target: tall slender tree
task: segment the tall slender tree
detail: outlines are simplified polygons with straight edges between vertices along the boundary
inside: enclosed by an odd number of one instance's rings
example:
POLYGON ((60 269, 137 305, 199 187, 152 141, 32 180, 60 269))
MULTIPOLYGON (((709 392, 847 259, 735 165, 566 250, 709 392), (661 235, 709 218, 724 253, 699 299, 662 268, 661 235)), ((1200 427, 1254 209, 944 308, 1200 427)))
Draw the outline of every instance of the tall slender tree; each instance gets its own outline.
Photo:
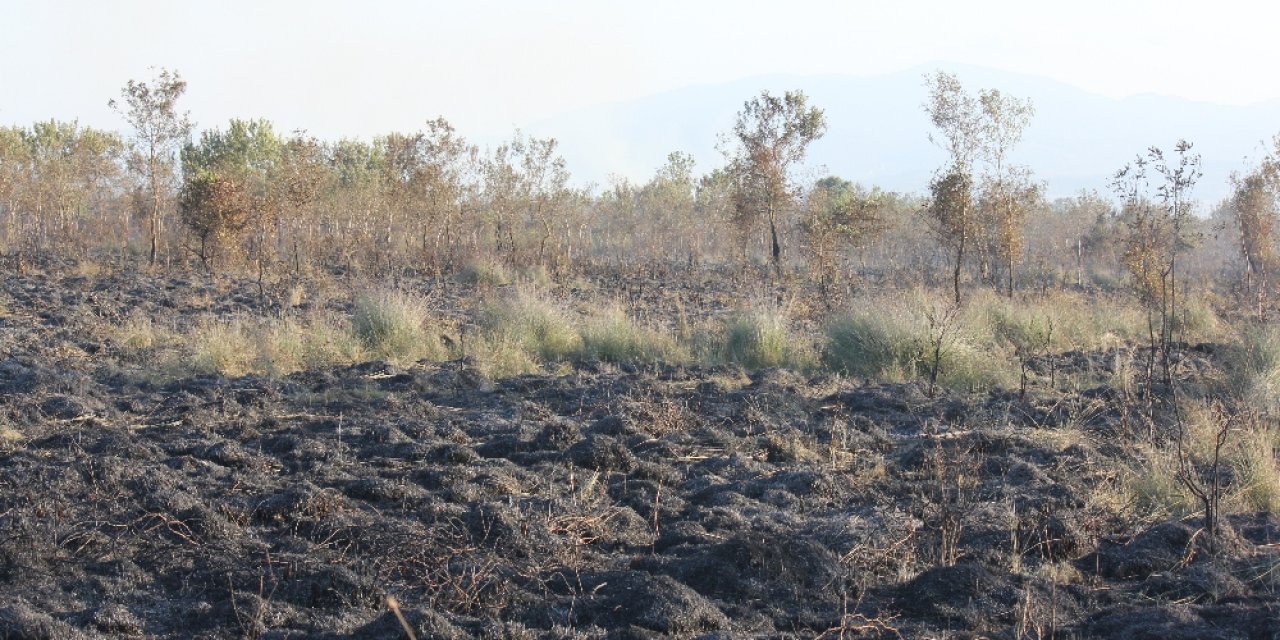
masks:
POLYGON ((175 160, 177 152, 189 136, 193 126, 187 112, 178 112, 177 102, 185 92, 187 85, 177 72, 162 68, 149 83, 130 79, 121 92, 122 104, 113 99, 108 102, 110 107, 120 113, 134 129, 134 139, 142 158, 142 175, 149 203, 149 228, 150 238, 149 263, 154 266, 158 260, 159 240, 162 230, 162 208, 175 189, 175 160))

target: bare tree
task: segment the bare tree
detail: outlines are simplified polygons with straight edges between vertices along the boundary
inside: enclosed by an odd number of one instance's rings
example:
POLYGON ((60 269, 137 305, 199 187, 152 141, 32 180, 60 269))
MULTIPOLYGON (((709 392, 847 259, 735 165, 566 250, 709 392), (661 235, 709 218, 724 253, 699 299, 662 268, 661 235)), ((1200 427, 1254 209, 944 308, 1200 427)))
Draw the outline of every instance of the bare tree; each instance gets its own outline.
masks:
POLYGON ((120 113, 134 129, 135 143, 140 149, 143 160, 143 177, 148 190, 150 243, 149 264, 155 265, 158 258, 159 237, 162 231, 161 209, 174 187, 175 156, 182 143, 189 137, 192 126, 187 113, 177 111, 177 103, 187 86, 176 71, 161 69, 150 83, 130 80, 122 90, 123 106, 113 99, 108 102, 110 107, 120 113))

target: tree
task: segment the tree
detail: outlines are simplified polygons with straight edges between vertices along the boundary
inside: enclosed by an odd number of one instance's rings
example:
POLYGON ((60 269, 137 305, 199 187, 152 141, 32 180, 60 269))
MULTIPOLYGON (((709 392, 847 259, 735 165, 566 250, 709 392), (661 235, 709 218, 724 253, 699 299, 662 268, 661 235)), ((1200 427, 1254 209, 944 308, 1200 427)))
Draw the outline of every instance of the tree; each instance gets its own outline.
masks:
POLYGON ((30 159, 29 149, 24 140, 23 129, 16 127, 0 127, 0 212, 4 217, 4 236, 7 244, 15 244, 18 238, 20 220, 18 203, 30 172, 30 159))
POLYGON ((954 257, 953 278, 954 302, 958 307, 962 301, 960 280, 969 240, 976 234, 977 222, 973 213, 973 176, 968 168, 960 164, 954 164, 947 170, 936 174, 930 183, 926 211, 935 235, 944 244, 950 244, 950 249, 954 257))
MULTIPOLYGON (((287 230, 295 275, 302 272, 301 246, 304 238, 311 239, 318 221, 314 206, 321 195, 332 183, 332 173, 327 164, 325 148, 321 141, 297 131, 284 145, 278 174, 283 194, 281 212, 282 224, 287 230)), ((309 254, 313 248, 309 241, 307 247, 309 254)))
MULTIPOLYGON (((1161 149, 1153 147, 1117 172, 1113 180, 1113 188, 1122 201, 1121 215, 1126 219, 1129 230, 1123 261, 1132 276, 1135 292, 1147 308, 1149 334, 1153 354, 1160 353, 1166 385, 1172 385, 1171 354, 1174 345, 1178 305, 1179 255, 1191 245, 1193 203, 1190 194, 1201 174, 1199 156, 1191 153, 1192 144, 1182 139, 1175 146, 1176 162, 1170 163, 1161 149), (1151 192, 1149 168, 1159 176, 1160 182, 1155 191, 1151 192)), ((1150 389, 1154 362, 1149 358, 1147 375, 1150 389)))
MULTIPOLYGON (((238 224, 224 224, 217 236, 202 237, 202 229, 197 226, 191 228, 201 240, 203 255, 210 237, 226 242, 236 239, 249 241, 244 248, 256 265, 260 284, 265 273, 277 223, 291 185, 282 173, 285 143, 275 132, 270 121, 232 119, 226 131, 215 129, 205 131, 197 144, 187 144, 182 151, 183 172, 188 184, 195 183, 196 202, 202 206, 195 210, 209 215, 209 207, 226 204, 228 210, 212 217, 235 220, 238 224), (248 230, 247 236, 238 238, 233 234, 248 230), (247 210, 241 211, 242 202, 247 210)), ((184 221, 191 225, 191 211, 184 210, 184 221)), ((184 207, 191 206, 189 193, 184 200, 184 207)))
POLYGON ((840 252, 844 248, 862 246, 884 229, 883 213, 888 196, 877 188, 868 191, 853 183, 835 176, 828 176, 817 181, 806 199, 801 227, 805 237, 812 267, 819 274, 819 284, 825 300, 829 300, 827 290, 837 270, 840 252))
POLYGON ((762 217, 768 223, 772 259, 776 272, 781 273, 782 242, 779 230, 780 217, 786 214, 796 195, 790 173, 795 165, 802 161, 810 144, 824 135, 827 125, 823 110, 809 106, 803 91, 786 92, 781 98, 764 91, 758 97, 746 102, 734 125, 732 141, 736 143, 727 153, 730 160, 730 171, 734 178, 734 208, 736 221, 744 228, 754 227, 762 217))
POLYGON ((940 241, 949 245, 954 256, 953 284, 955 304, 959 305, 962 299, 960 281, 967 249, 976 229, 973 190, 973 164, 981 148, 984 127, 981 107, 977 100, 965 91, 956 76, 939 71, 932 76, 926 76, 926 85, 930 93, 924 108, 941 137, 929 136, 929 140, 945 149, 950 157, 949 165, 935 176, 930 185, 930 201, 927 210, 940 241))
POLYGON ((1234 190, 1227 209, 1239 232, 1239 250, 1245 265, 1245 291, 1254 294, 1258 313, 1262 312, 1265 307, 1272 279, 1280 265, 1280 255, 1277 255, 1275 232, 1280 215, 1280 162, 1274 155, 1269 155, 1256 167, 1244 175, 1234 175, 1232 179, 1234 190))
POLYGON ((988 166, 983 187, 989 213, 987 230, 993 246, 995 256, 1005 268, 1008 296, 1013 296, 1014 262, 1023 248, 1023 235, 1028 209, 1041 199, 1041 188, 1032 180, 1030 168, 1009 165, 1007 154, 1020 140, 1034 113, 1034 108, 1029 100, 1022 100, 993 89, 980 92, 978 97, 983 117, 983 154, 988 166))
POLYGON ((205 267, 210 268, 216 255, 242 233, 249 221, 252 211, 252 202, 242 184, 211 171, 201 171, 187 180, 180 194, 179 209, 182 220, 199 242, 198 256, 205 267))
POLYGON ((512 140, 497 147, 482 163, 484 182, 484 199, 489 221, 493 226, 496 252, 513 264, 518 262, 522 249, 516 232, 532 234, 537 239, 536 262, 542 264, 549 258, 560 259, 562 247, 548 247, 555 234, 556 222, 572 199, 573 193, 568 187, 569 176, 564 159, 557 154, 558 142, 552 138, 542 139, 526 136, 518 130, 512 140), (547 254, 554 249, 554 257, 547 254))
POLYGON ((143 175, 149 202, 149 225, 150 237, 149 264, 155 265, 158 258, 158 245, 162 227, 161 209, 163 203, 172 190, 174 175, 174 158, 181 144, 189 137, 192 127, 187 112, 177 112, 177 103, 187 86, 178 73, 162 68, 150 84, 130 79, 121 92, 125 107, 112 98, 107 104, 121 114, 134 129, 135 143, 141 150, 143 175))
MULTIPOLYGON (((984 213, 980 217, 990 253, 1004 270, 1007 296, 1013 297, 1015 262, 1022 253, 1025 245, 1025 228, 1028 217, 1033 208, 1043 205, 1043 189, 1039 183, 1034 182, 1029 171, 1023 167, 1004 171, 1002 175, 984 181, 980 198, 980 210, 984 213)), ((998 276, 992 280, 998 282, 998 276)))
POLYGON ((1030 200, 1039 200, 1039 191, 1031 182, 1029 169, 1007 165, 1007 153, 1020 139, 1034 111, 1029 101, 1020 100, 993 89, 980 91, 976 96, 969 94, 954 75, 939 71, 925 79, 929 95, 924 107, 939 135, 930 134, 929 139, 949 154, 948 164, 938 172, 930 186, 932 200, 927 209, 940 240, 954 254, 953 277, 954 300, 958 306, 962 300, 960 282, 966 256, 980 233, 986 242, 978 246, 982 278, 990 279, 990 257, 994 254, 1006 268, 1008 291, 1012 295, 1014 259, 1021 249, 1023 228, 1030 200), (975 165, 980 161, 986 162, 981 184, 982 198, 976 198, 973 192, 977 185, 975 165))

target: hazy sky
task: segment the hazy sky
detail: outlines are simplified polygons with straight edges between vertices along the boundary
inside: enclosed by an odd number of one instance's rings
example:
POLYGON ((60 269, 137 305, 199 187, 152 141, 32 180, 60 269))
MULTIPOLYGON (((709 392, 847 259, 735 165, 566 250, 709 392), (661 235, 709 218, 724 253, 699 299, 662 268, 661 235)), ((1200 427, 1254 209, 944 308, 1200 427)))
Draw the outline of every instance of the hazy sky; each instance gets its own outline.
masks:
POLYGON ((542 117, 593 104, 623 100, 688 85, 721 82, 764 73, 857 74, 886 73, 928 63, 966 63, 1049 77, 1113 97, 1152 92, 1236 105, 1280 98, 1280 47, 1274 38, 1280 10, 1264 1, 1072 1, 896 2, 631 0, 397 2, 383 1, 230 1, 0 0, 0 123, 21 124, 53 117, 113 128, 123 126, 105 104, 129 78, 148 79, 151 65, 177 69, 190 84, 185 104, 200 127, 223 125, 229 117, 268 117, 282 130, 305 128, 322 137, 359 136, 419 128, 425 120, 443 114, 465 134, 485 139, 542 117))

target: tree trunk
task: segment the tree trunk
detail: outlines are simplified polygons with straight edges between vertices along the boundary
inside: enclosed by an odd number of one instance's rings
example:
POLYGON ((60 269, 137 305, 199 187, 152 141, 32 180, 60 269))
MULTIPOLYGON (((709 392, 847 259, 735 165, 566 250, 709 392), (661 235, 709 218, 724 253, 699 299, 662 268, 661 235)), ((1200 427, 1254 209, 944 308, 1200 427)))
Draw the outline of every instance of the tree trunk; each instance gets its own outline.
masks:
POLYGON ((779 277, 781 277, 782 271, 780 260, 781 252, 781 248, 779 236, 776 223, 776 213, 771 205, 769 214, 771 238, 772 242, 772 260, 774 264, 775 270, 779 277))

